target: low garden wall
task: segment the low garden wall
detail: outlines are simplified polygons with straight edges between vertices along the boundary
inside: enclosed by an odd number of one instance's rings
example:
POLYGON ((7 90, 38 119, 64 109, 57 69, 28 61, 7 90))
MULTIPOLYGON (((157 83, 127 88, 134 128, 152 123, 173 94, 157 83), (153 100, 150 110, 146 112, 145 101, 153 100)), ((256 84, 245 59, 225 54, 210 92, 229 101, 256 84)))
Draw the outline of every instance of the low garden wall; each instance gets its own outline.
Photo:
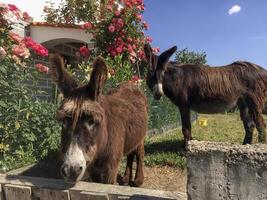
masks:
POLYGON ((189 147, 187 158, 187 169, 188 177, 187 190, 188 200, 214 200, 227 199, 250 200, 260 200, 267 199, 267 145, 262 144, 246 145, 231 144, 210 142, 191 141, 189 147))
POLYGON ((143 200, 147 199, 156 200, 186 200, 186 196, 184 193, 145 189, 112 185, 108 185, 84 182, 79 182, 74 186, 66 183, 65 181, 57 179, 51 179, 21 176, 7 175, 0 174, 0 200, 92 200, 118 200, 122 199, 143 200))

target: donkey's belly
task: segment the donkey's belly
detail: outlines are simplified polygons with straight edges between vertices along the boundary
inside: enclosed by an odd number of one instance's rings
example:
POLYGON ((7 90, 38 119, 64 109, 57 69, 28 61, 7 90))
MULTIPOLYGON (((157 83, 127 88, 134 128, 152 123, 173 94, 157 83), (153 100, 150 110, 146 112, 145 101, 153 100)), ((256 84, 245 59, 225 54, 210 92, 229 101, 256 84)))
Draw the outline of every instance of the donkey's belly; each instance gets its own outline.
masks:
POLYGON ((217 113, 223 112, 231 109, 235 107, 237 102, 237 101, 230 102, 228 103, 220 101, 208 101, 206 102, 200 102, 191 104, 191 109, 200 113, 208 114, 217 113))

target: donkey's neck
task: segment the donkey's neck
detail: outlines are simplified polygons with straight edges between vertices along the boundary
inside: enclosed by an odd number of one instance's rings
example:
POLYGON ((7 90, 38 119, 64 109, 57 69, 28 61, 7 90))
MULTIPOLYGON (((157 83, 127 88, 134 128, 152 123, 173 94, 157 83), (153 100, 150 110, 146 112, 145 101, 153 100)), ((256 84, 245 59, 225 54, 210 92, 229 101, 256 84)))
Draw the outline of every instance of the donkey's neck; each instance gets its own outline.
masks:
POLYGON ((164 93, 173 103, 177 105, 182 97, 183 93, 182 91, 184 79, 183 76, 183 70, 179 67, 177 67, 173 66, 173 63, 169 63, 165 72, 163 76, 163 80, 162 85, 163 83, 163 89, 164 93))

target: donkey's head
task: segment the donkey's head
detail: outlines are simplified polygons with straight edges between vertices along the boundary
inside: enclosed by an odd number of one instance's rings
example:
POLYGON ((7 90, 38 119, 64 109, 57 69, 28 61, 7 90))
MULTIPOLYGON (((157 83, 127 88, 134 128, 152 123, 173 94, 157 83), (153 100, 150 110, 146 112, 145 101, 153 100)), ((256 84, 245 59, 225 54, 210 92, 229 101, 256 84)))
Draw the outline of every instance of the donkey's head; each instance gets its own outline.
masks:
POLYGON ((148 63, 147 82, 147 84, 150 89, 153 93, 155 100, 159 100, 164 93, 163 91, 162 84, 163 77, 166 70, 166 66, 169 60, 169 59, 172 55, 177 49, 177 47, 175 46, 167 50, 158 56, 154 54, 150 45, 149 44, 145 44, 144 49, 146 59, 148 63))
POLYGON ((101 93, 107 77, 107 68, 104 62, 100 57, 96 59, 93 66, 94 68, 89 83, 80 87, 65 69, 62 58, 58 55, 55 55, 50 58, 51 64, 51 72, 53 81, 57 84, 59 90, 63 93, 64 97, 62 104, 57 113, 57 118, 62 124, 61 147, 61 153, 63 161, 61 168, 61 173, 67 182, 75 182, 81 180, 88 165, 92 163, 97 153, 100 141, 103 141, 105 133, 106 135, 104 110, 99 103, 101 93))

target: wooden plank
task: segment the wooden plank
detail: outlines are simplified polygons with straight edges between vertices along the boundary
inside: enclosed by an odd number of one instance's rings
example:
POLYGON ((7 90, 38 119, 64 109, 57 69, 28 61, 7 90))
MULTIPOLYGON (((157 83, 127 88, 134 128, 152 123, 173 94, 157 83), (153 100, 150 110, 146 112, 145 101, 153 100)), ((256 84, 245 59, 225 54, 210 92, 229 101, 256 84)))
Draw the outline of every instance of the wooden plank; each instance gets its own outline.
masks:
POLYGON ((80 191, 70 191, 70 196, 72 200, 77 200, 75 199, 84 200, 109 200, 109 198, 107 194, 103 193, 94 192, 80 191))
POLYGON ((4 186, 4 191, 6 200, 31 200, 31 188, 27 186, 22 186, 7 184, 5 185, 4 186))
POLYGON ((69 191, 67 190, 62 190, 46 189, 40 189, 39 193, 40 197, 39 196, 40 200, 70 200, 69 191))

